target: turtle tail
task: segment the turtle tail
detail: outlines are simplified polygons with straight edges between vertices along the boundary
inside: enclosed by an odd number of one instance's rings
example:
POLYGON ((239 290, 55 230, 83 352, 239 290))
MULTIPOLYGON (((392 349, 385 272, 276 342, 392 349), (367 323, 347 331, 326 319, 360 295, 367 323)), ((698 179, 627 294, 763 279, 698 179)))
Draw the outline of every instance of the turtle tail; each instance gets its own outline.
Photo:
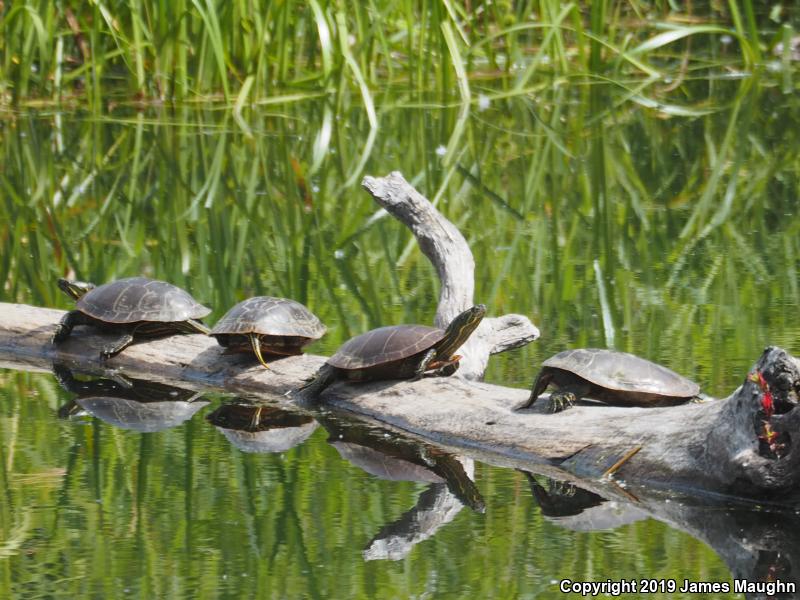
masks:
POLYGON ((305 384, 294 390, 301 399, 308 400, 316 400, 321 393, 338 378, 337 369, 325 363, 312 377, 307 380, 305 384))
POLYGON ((265 361, 262 355, 260 341, 258 335, 254 333, 247 334, 248 335, 251 346, 258 360, 265 368, 269 369, 268 365, 265 361))

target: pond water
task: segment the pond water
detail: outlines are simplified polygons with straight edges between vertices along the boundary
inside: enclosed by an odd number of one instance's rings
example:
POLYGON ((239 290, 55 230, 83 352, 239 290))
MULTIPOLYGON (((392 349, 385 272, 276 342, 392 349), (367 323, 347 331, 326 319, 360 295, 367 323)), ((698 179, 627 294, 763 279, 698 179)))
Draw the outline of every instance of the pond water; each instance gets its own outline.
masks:
MULTIPOLYGON (((744 74, 722 69, 682 85, 681 97, 653 107, 628 90, 598 85, 550 85, 537 93, 505 99, 489 87, 466 115, 457 104, 435 101, 379 105, 377 131, 356 102, 313 99, 243 111, 246 128, 226 111, 194 108, 110 109, 102 114, 47 111, 2 114, 0 119, 1 301, 68 308, 54 281, 66 275, 97 282, 141 274, 171 281, 213 308, 212 322, 237 301, 257 293, 291 297, 308 305, 329 326, 329 334, 309 351, 328 355, 347 337, 383 324, 432 321, 438 290, 435 274, 401 224, 381 215, 358 183, 363 175, 400 170, 464 232, 476 258, 476 297, 492 314, 525 313, 543 330, 540 341, 492 359, 486 381, 528 388, 542 359, 568 347, 613 347, 656 360, 698 381, 707 393, 722 397, 737 387, 767 344, 800 354, 799 295, 800 103, 789 72, 744 74)), ((698 526, 634 514, 596 532, 552 515, 534 495, 528 474, 477 462, 473 477, 486 511, 472 510, 451 499, 442 484, 381 479, 349 461, 326 428, 312 426, 280 450, 235 445, 207 417, 233 400, 209 394, 192 417, 164 430, 142 433, 88 415, 63 418, 73 397, 50 375, 5 370, 0 382, 0 596, 19 598, 464 598, 560 597, 559 580, 597 581, 644 578, 728 582, 747 551, 763 578, 795 572, 796 547, 777 536, 766 549, 753 549, 735 533, 740 523, 755 523, 770 532, 789 517, 742 510, 725 523, 731 540, 698 535, 698 526), (414 508, 438 503, 445 521, 391 554, 374 544, 414 508)), ((652 597, 698 597, 677 591, 652 597)))

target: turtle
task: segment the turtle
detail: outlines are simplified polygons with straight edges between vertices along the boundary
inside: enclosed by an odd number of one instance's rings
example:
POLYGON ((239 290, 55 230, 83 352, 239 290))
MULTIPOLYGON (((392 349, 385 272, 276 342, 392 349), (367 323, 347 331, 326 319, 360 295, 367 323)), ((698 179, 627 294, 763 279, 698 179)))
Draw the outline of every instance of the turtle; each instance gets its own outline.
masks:
POLYGON ((167 282, 141 277, 123 278, 97 287, 91 283, 61 279, 57 280, 59 288, 76 301, 76 309, 66 313, 57 327, 52 339, 54 344, 59 344, 67 338, 76 325, 89 325, 99 329, 118 333, 119 337, 101 350, 101 358, 108 359, 118 354, 138 338, 152 338, 181 333, 197 333, 208 334, 209 330, 200 319, 210 313, 211 309, 201 305, 186 291, 167 282))
POLYGON ((227 352, 254 352, 259 361, 265 367, 269 368, 263 357, 261 352, 273 355, 301 355, 305 345, 320 338, 325 334, 326 328, 318 318, 302 304, 294 300, 267 296, 260 296, 247 299, 237 304, 227 312, 213 328, 210 333, 227 352))
POLYGON ((589 348, 563 351, 545 360, 532 388, 530 398, 516 409, 529 408, 550 384, 559 389, 550 395, 550 411, 555 413, 565 410, 582 398, 587 397, 614 405, 631 406, 664 406, 680 404, 699 398, 700 390, 699 385, 663 366, 629 353, 606 349, 589 348))
POLYGON ((341 379, 356 381, 421 378, 426 371, 435 371, 437 375, 450 376, 457 370, 460 357, 454 353, 465 342, 482 320, 486 311, 485 305, 479 304, 464 311, 454 318, 446 330, 422 325, 398 325, 381 327, 357 336, 346 342, 339 349, 300 390, 308 397, 315 397, 336 380, 341 379))

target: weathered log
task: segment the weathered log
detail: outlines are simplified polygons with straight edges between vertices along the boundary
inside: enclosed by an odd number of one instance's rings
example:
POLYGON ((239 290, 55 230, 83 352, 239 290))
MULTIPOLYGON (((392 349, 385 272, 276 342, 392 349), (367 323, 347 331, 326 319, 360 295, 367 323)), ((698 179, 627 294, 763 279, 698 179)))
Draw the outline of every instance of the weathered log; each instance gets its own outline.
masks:
MULTIPOLYGON (((791 502, 798 494, 800 452, 792 446, 792 435, 798 430, 797 391, 800 387, 800 372, 794 359, 777 347, 766 350, 753 370, 763 374, 764 384, 745 376, 743 385, 728 399, 710 403, 648 409, 581 405, 561 414, 544 414, 541 402, 526 412, 512 411, 529 392, 465 379, 479 379, 490 354, 531 341, 539 333, 524 316, 509 315, 488 321, 462 353, 466 364, 457 377, 355 384, 339 383, 327 389, 320 401, 404 431, 493 464, 548 471, 562 477, 597 478, 615 465, 617 478, 672 488, 703 490, 791 502), (777 412, 768 419, 763 411, 765 384, 776 397, 777 412), (781 437, 769 444, 765 443, 765 420, 781 437)), ((103 335, 79 326, 70 340, 54 348, 49 339, 63 312, 31 306, 0 304, 0 358, 7 366, 46 369, 54 359, 84 370, 119 369, 131 377, 148 378, 195 389, 215 388, 288 403, 286 395, 323 364, 324 357, 307 355, 276 360, 268 371, 243 356, 223 356, 213 339, 198 335, 183 335, 137 344, 104 364, 99 358, 103 335)), ((366 178, 365 184, 388 210, 412 229, 444 282, 437 317, 439 324, 472 303, 473 279, 471 254, 462 236, 397 173, 381 180, 366 178)))

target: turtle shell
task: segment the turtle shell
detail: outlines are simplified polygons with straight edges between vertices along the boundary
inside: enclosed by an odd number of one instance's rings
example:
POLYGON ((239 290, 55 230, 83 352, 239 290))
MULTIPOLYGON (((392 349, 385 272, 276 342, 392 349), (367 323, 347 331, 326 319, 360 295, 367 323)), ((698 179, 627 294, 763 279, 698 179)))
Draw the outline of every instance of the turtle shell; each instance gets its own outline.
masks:
POLYGON ((698 384, 661 365, 628 353, 605 349, 574 349, 559 353, 542 362, 543 367, 555 368, 570 372, 602 388, 615 391, 636 394, 652 394, 673 397, 692 397, 697 395, 700 389, 698 384))
POLYGON ((346 342, 327 362, 330 366, 347 370, 356 370, 378 366, 402 360, 429 349, 444 338, 445 330, 421 325, 396 325, 378 328, 355 337, 346 342))
POLYGON ((143 321, 154 322, 179 322, 191 319, 199 319, 209 314, 211 310, 197 302, 188 292, 167 282, 140 277, 132 277, 119 280, 96 287, 77 300, 76 309, 100 321, 111 323, 130 323, 143 321))
POLYGON ((317 317, 302 304, 293 300, 266 296, 260 296, 247 299, 235 305, 224 315, 211 331, 210 335, 224 334, 231 335, 256 333, 261 335, 282 336, 297 336, 318 339, 325 333, 326 328, 317 317))

